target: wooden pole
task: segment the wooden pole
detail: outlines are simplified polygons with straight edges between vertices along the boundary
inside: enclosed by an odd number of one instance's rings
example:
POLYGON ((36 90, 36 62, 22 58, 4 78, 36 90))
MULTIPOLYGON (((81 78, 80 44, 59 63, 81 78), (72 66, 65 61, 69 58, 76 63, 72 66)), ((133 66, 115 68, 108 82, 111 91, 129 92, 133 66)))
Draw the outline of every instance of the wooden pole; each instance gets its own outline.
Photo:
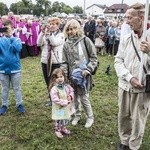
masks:
MULTIPOLYGON (((147 24, 148 19, 149 7, 149 0, 146 0, 145 9, 145 13, 144 22, 143 31, 143 35, 144 39, 142 40, 146 40, 146 36, 147 24)), ((139 71, 139 81, 142 85, 143 70, 143 52, 141 55, 141 59, 139 71)))

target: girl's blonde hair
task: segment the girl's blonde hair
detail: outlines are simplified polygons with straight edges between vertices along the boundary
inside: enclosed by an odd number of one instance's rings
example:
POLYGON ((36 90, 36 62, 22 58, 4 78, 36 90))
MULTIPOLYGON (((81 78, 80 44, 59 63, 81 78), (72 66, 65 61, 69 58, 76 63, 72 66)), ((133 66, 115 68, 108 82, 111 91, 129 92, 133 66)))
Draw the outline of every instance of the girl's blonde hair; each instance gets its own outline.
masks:
POLYGON ((67 21, 66 25, 64 27, 64 34, 67 39, 68 37, 68 32, 67 32, 69 27, 71 27, 76 29, 76 32, 77 36, 81 36, 83 33, 82 27, 81 26, 79 22, 80 21, 74 20, 76 19, 72 19, 68 21, 67 21))
POLYGON ((58 76, 58 73, 61 73, 64 77, 65 80, 63 81, 67 82, 67 78, 63 69, 59 68, 55 69, 52 73, 49 85, 49 86, 48 90, 49 88, 49 92, 56 83, 56 80, 58 76))

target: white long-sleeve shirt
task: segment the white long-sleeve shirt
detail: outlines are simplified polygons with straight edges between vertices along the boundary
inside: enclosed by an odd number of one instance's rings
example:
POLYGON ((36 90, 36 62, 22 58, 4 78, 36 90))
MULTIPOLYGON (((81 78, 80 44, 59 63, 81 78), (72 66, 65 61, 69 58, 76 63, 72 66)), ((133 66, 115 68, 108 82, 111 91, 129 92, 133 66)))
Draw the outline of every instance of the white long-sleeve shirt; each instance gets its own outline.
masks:
POLYGON ((49 45, 48 47, 48 41, 45 39, 49 39, 50 43, 52 47, 51 55, 52 59, 51 57, 52 61, 52 64, 55 64, 62 63, 62 57, 63 45, 65 41, 64 34, 60 32, 61 33, 56 34, 56 35, 52 33, 52 35, 48 34, 50 35, 45 35, 45 34, 41 32, 38 37, 37 41, 37 45, 39 46, 43 46, 42 47, 41 62, 47 64, 47 58, 49 45))
MULTIPOLYGON (((131 38, 131 34, 126 34, 128 35, 124 36, 120 42, 120 43, 119 47, 118 52, 115 58, 115 62, 114 66, 118 77, 119 77, 119 87, 127 91, 138 92, 143 92, 144 90, 144 88, 141 90, 134 88, 130 83, 131 78, 134 77, 139 78, 139 74, 140 62, 137 56, 133 46, 132 43, 131 38)), ((140 49, 140 44, 143 38, 144 37, 138 38, 138 36, 132 32, 134 43, 141 58, 141 53, 143 53, 140 49)), ((143 63, 147 71, 150 72, 150 53, 146 54, 145 52, 143 55, 143 63)), ((145 74, 143 69, 143 83, 145 83, 145 74)), ((148 36, 147 40, 150 41, 150 39, 148 36)))

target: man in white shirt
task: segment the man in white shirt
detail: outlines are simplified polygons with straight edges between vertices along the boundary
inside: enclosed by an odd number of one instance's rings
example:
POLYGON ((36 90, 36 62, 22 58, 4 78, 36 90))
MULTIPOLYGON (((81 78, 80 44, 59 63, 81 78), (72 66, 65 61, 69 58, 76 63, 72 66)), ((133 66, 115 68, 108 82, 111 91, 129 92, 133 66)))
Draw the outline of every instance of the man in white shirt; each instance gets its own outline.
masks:
MULTIPOLYGON (((139 79, 139 75, 140 61, 136 53, 135 49, 137 49, 137 53, 138 53, 140 57, 143 52, 143 64, 148 72, 150 72, 150 38, 148 34, 145 41, 143 39, 144 13, 145 9, 143 4, 137 3, 129 7, 126 13, 127 22, 130 26, 132 30, 131 34, 124 35, 120 43, 119 48, 115 60, 115 68, 117 75, 119 79, 118 87, 118 99, 119 97, 118 103, 119 107, 118 118, 118 130, 121 142, 117 150, 138 150, 142 144, 142 140, 144 133, 146 121, 149 113, 150 107, 150 93, 145 93, 146 77, 146 73, 143 73, 142 78, 142 83, 139 79), (135 48, 134 48, 133 44, 134 42, 135 48)), ((144 72, 144 70, 141 71, 144 72)))

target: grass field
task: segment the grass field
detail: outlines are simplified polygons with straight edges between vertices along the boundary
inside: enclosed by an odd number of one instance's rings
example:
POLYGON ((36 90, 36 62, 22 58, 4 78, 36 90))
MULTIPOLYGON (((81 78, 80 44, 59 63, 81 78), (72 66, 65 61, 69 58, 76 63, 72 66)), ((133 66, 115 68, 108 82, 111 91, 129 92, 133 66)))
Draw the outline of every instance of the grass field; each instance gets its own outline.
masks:
MULTIPOLYGON (((22 89, 24 104, 26 109, 26 113, 24 115, 20 115, 16 110, 14 94, 13 95, 12 89, 9 96, 9 108, 8 113, 4 116, 0 116, 0 150, 116 150, 117 145, 120 141, 119 140, 117 129, 117 114, 118 110, 117 99, 117 78, 114 70, 113 65, 114 58, 107 56, 99 57, 100 61, 100 66, 98 71, 95 77, 95 86, 92 91, 90 97, 95 117, 95 121, 94 125, 89 129, 84 129, 85 119, 84 113, 78 126, 74 127, 69 125, 72 133, 71 135, 60 140, 55 136, 53 127, 53 123, 51 119, 51 107, 46 107, 45 103, 48 99, 47 91, 42 74, 41 70, 40 59, 40 55, 39 57, 27 58, 21 60, 22 64, 22 89), (110 64, 111 68, 109 76, 104 73, 108 64, 110 64)), ((140 150, 150 150, 150 119, 149 117, 147 124, 142 146, 140 150)))

